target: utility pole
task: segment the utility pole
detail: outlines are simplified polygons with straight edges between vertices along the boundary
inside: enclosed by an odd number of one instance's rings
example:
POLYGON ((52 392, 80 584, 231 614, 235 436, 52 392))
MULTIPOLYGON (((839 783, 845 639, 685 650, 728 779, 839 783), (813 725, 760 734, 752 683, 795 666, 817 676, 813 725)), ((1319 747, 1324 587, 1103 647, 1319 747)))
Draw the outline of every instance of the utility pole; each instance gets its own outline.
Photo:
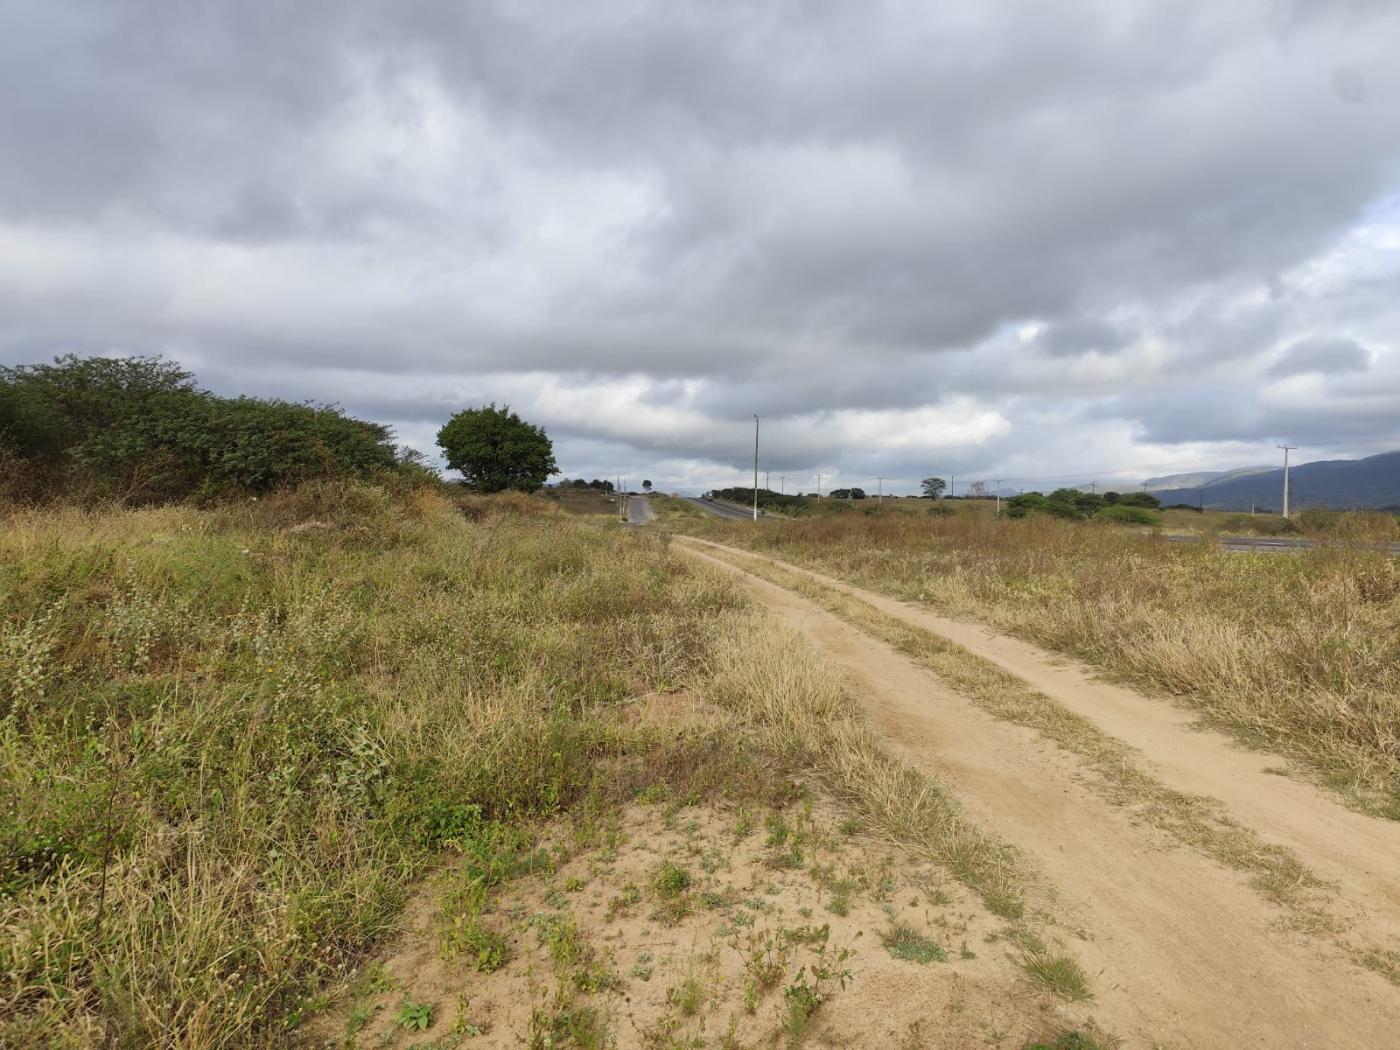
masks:
POLYGON ((771 471, 765 470, 765 480, 764 487, 765 491, 771 491, 771 471))
POLYGON ((1252 493, 1251 496, 1251 517, 1254 517, 1256 513, 1256 494, 1252 493))
POLYGON ((753 519, 756 524, 759 515, 758 502, 758 468, 759 446, 759 422, 760 418, 758 414, 754 414, 755 428, 754 457, 754 466, 753 519))
POLYGON ((821 497, 821 474, 816 474, 816 482, 817 490, 816 495, 819 500, 821 497))
POLYGON ((780 475, 780 495, 785 495, 785 475, 780 475))
POLYGON ((949 498, 955 498, 955 486, 956 478, 955 474, 950 474, 949 494, 949 498))
POLYGON ((1284 451, 1283 486, 1283 499, 1282 514, 1283 518, 1288 519, 1290 515, 1289 492, 1289 451, 1297 449, 1297 446, 1278 445, 1277 447, 1284 451))
POLYGON ((877 475, 877 505, 882 505, 883 492, 882 489, 883 477, 877 475))
POLYGON ((619 475, 617 479, 617 486, 619 509, 619 521, 626 522, 628 517, 627 504, 628 500, 623 490, 622 477, 619 475))
POLYGON ((1096 495, 1096 488, 1097 482, 1092 482, 1094 483, 1090 483, 1091 491, 1091 495, 1096 495))
POLYGON ((995 511, 996 515, 1000 515, 1001 502, 1000 487, 1001 483, 999 478, 994 482, 995 488, 995 500, 996 498, 995 511))

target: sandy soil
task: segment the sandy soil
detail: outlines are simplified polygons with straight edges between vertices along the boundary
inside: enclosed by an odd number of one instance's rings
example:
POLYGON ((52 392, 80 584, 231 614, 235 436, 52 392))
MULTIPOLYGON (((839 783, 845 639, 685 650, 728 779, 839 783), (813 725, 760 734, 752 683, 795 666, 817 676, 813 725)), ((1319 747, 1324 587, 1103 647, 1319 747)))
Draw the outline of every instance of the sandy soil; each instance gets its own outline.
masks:
MULTIPOLYGON (((1328 940, 1288 931, 1277 908, 1264 902, 1238 874, 1164 842, 1159 834, 1135 820, 1131 807, 1114 806, 1084 786, 1077 761, 1030 730, 999 721, 947 689, 913 661, 805 599, 690 548, 695 555, 740 576, 759 599, 818 646, 844 673, 889 740, 912 762, 947 784, 975 819, 1025 851, 1051 888, 1046 908, 1065 928, 1080 932, 1079 955, 1095 974, 1099 1016, 1132 1047, 1371 1048, 1400 1045, 1400 990, 1375 973, 1355 965, 1328 940)), ((1394 915, 1395 825, 1355 815, 1308 786, 1264 772, 1280 760, 1238 752, 1220 737, 1188 729, 1189 719, 1165 704, 1095 680, 1080 668, 1018 643, 779 562, 927 629, 934 630, 1005 667, 1140 750, 1149 769, 1170 785, 1219 797, 1242 824, 1292 848, 1338 885, 1354 908, 1388 927, 1394 915)))
POLYGON ((804 1045, 887 1048, 1019 1046, 1083 1020, 1086 1009, 1064 1005, 1022 979, 999 921, 935 868, 912 862, 889 844, 853 832, 839 808, 822 802, 790 805, 782 814, 783 842, 776 845, 777 813, 745 813, 708 806, 633 805, 591 847, 578 848, 564 819, 545 829, 540 844, 556 858, 547 872, 519 877, 497 888, 483 922, 508 940, 509 960, 493 973, 479 973, 469 959, 442 950, 441 933, 449 919, 456 867, 450 864, 411 902, 397 944, 344 991, 334 1008, 312 1025, 305 1043, 330 1046, 602 1046, 658 1048, 786 1046, 789 987, 800 982, 815 987, 814 966, 830 971, 818 988, 824 997, 801 1041, 804 1045), (881 942, 896 920, 927 936, 944 958, 923 962, 895 957, 881 942), (555 1019, 592 1010, 597 1044, 561 1035, 555 1019), (398 1017, 404 1001, 433 1006, 432 1024, 422 1032, 405 1030, 398 1017), (684 870, 691 883, 677 896, 665 897, 656 876, 666 862, 684 870), (577 947, 551 953, 549 933, 572 925, 577 947))

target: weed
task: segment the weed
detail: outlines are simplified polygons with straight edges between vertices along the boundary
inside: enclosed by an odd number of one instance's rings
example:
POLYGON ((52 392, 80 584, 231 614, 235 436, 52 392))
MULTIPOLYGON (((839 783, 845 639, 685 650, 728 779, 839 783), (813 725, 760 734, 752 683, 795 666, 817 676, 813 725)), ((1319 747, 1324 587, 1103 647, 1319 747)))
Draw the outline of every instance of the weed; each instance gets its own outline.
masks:
POLYGON ((406 1031, 425 1031, 433 1025, 435 1017, 435 1008, 433 1004, 417 1003, 406 999, 401 1004, 395 1018, 395 1022, 406 1031))
POLYGON ((907 924, 896 923, 882 934, 881 941, 890 954, 896 958, 923 964, 946 961, 948 957, 946 950, 929 938, 907 924))
POLYGON ((685 868, 669 860, 664 860, 654 874, 652 881, 653 888, 659 897, 666 899, 678 897, 691 887, 692 881, 690 874, 685 868))
POLYGON ((1031 944, 1022 947, 1020 962, 1031 981, 1067 1001, 1079 1001, 1091 998, 1088 976, 1078 962, 1068 954, 1054 952, 1040 944, 1031 944))

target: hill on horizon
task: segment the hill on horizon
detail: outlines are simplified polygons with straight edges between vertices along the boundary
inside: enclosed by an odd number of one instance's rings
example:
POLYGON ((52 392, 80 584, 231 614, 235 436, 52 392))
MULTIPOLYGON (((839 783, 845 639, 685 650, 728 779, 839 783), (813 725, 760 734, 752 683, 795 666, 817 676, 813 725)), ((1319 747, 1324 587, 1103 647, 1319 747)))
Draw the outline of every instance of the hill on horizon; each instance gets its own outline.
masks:
POLYGON ((1174 489, 1193 489, 1200 486, 1212 484, 1250 475, 1266 473, 1276 468, 1265 465, 1258 465, 1227 470, 1201 471, 1174 474, 1146 479, 1141 483, 1150 492, 1174 489))
MULTIPOLYGON (((1290 470, 1290 503, 1293 510, 1315 507, 1338 509, 1377 509, 1400 508, 1400 451, 1379 454, 1357 460, 1323 460, 1292 466, 1290 470)), ((1283 470, 1279 468, 1269 470, 1244 468, 1234 471, 1176 475, 1154 480, 1167 481, 1196 477, 1216 476, 1195 484, 1179 484, 1171 488, 1155 488, 1150 480, 1147 485, 1164 505, 1179 503, 1199 504, 1208 509, 1248 511, 1253 500, 1258 510, 1279 511, 1282 504, 1283 470)))

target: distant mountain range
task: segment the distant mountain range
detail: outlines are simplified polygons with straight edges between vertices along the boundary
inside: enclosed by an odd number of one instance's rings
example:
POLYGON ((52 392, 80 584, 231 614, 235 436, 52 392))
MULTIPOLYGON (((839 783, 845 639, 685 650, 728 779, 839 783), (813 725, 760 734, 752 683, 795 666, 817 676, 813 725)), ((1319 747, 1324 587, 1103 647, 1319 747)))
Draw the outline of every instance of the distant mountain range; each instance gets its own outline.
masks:
MULTIPOLYGON (((1314 461, 1290 467, 1290 503, 1293 510, 1309 507, 1347 508, 1400 508, 1400 452, 1388 452, 1357 460, 1314 461)), ((1283 477, 1282 468, 1247 467, 1229 471, 1211 472, 1207 471, 1148 479, 1144 484, 1165 505, 1184 503, 1215 509, 1249 511, 1253 499, 1259 510, 1281 510, 1283 477)))
POLYGON ((1253 466, 1224 471, 1203 471, 1175 474, 1146 479, 1142 484, 1148 491, 1155 492, 1160 490, 1191 489, 1244 476, 1266 473, 1277 468, 1266 466, 1253 466))

